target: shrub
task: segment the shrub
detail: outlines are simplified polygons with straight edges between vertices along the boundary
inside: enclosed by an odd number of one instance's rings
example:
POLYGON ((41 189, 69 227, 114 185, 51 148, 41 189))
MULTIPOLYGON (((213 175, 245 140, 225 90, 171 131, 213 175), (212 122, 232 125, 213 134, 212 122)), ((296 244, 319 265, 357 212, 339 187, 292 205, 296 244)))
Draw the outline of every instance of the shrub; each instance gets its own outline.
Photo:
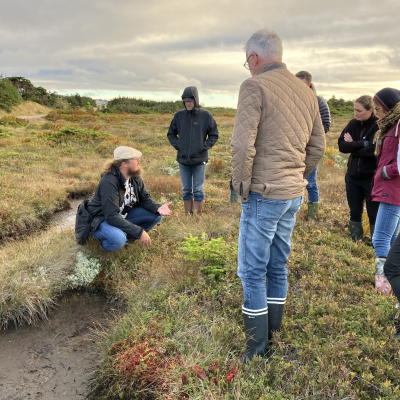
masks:
POLYGON ((126 113, 140 114, 157 113, 174 113, 184 108, 182 101, 156 101, 125 97, 119 97, 109 101, 106 107, 101 111, 105 112, 126 113))
POLYGON ((22 99, 17 90, 9 79, 3 78, 0 74, 0 107, 9 112, 13 106, 15 106, 21 103, 22 99))
POLYGON ((73 95, 66 95, 62 96, 68 103, 72 108, 76 109, 80 108, 84 108, 86 109, 89 103, 90 108, 91 107, 96 107, 96 102, 91 98, 87 96, 81 96, 81 95, 77 93, 73 95))
POLYGON ((211 159, 208 167, 208 171, 211 172, 219 173, 224 171, 224 163, 222 159, 218 158, 215 158, 211 159))
POLYGON ((106 137, 111 135, 109 134, 100 132, 95 130, 78 128, 67 126, 60 129, 59 130, 60 125, 54 124, 48 124, 58 128, 58 131, 49 131, 44 133, 43 136, 48 139, 56 142, 60 142, 68 140, 78 140, 84 142, 98 138, 106 137))
POLYGON ((327 159, 325 162, 326 165, 330 167, 333 167, 335 165, 335 161, 332 159, 327 159))
POLYGON ((27 125, 28 123, 28 121, 24 119, 19 118, 12 116, 4 116, 0 118, 0 125, 11 126, 18 126, 27 125))
POLYGON ((335 157, 338 153, 339 152, 338 149, 335 149, 334 146, 331 146, 327 147, 325 152, 324 157, 331 160, 334 160, 335 157))
POLYGON ((92 259, 87 258, 82 252, 78 252, 76 256, 77 262, 74 270, 71 274, 67 276, 66 281, 67 287, 74 289, 80 287, 84 287, 89 285, 94 279, 100 271, 101 267, 100 262, 96 259, 92 258, 92 259))
POLYGON ((237 248, 233 245, 227 244, 222 237, 216 239, 206 240, 206 236, 204 232, 201 238, 190 236, 186 238, 183 247, 179 248, 186 254, 185 261, 200 262, 199 270, 213 279, 219 280, 229 269, 227 265, 236 255, 237 248))
POLYGON ((338 99, 334 96, 331 96, 333 97, 326 102, 328 103, 330 110, 331 114, 338 116, 349 117, 353 116, 354 105, 353 101, 346 101, 343 99, 338 99))

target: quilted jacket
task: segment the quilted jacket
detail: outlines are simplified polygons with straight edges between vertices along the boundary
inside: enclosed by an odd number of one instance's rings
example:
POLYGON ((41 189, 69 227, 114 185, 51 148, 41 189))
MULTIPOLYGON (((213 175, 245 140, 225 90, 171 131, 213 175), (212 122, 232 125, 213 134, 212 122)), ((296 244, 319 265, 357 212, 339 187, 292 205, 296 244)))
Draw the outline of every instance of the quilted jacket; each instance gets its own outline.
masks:
POLYGON ((234 189, 241 197, 243 201, 247 201, 249 191, 259 193, 266 198, 286 200, 302 196, 307 182, 305 178, 312 172, 325 153, 325 135, 320 116, 317 97, 306 85, 287 70, 285 64, 278 62, 270 62, 261 67, 257 75, 244 81, 240 88, 237 112, 231 144, 232 166, 232 184, 234 189))
POLYGON ((377 168, 372 183, 371 195, 368 200, 400 206, 400 177, 397 159, 399 144, 398 133, 400 121, 390 128, 383 140, 381 147, 381 152, 377 158, 377 168), (385 173, 381 173, 383 169, 385 173), (386 176, 385 179, 382 175, 386 176))

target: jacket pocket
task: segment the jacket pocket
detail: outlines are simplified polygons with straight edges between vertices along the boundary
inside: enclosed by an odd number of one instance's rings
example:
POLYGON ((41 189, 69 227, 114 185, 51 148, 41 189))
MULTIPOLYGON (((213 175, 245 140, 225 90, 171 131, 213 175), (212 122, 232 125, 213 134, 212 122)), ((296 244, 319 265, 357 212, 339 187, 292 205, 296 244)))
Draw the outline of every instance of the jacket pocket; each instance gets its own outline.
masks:
POLYGON ((264 183, 263 196, 267 196, 269 193, 271 189, 271 185, 267 183, 264 183))

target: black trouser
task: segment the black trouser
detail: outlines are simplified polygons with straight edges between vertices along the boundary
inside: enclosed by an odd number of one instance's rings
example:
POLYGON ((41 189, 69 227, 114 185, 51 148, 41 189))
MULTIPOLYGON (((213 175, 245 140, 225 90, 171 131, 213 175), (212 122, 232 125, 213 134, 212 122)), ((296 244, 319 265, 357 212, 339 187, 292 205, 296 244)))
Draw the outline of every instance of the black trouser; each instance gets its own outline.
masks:
POLYGON ((399 234, 391 247, 384 265, 384 273, 392 287, 393 290, 400 304, 400 236, 399 234))
MULTIPOLYGON (((346 191, 348 204, 350 208, 350 220, 354 222, 362 222, 362 217, 364 204, 364 200, 365 200, 369 197, 371 192, 372 178, 365 178, 359 179, 350 177, 347 173, 345 178, 346 186, 346 191)), ((367 214, 369 219, 370 225, 375 225, 376 218, 379 206, 379 202, 372 202, 366 201, 367 214)))

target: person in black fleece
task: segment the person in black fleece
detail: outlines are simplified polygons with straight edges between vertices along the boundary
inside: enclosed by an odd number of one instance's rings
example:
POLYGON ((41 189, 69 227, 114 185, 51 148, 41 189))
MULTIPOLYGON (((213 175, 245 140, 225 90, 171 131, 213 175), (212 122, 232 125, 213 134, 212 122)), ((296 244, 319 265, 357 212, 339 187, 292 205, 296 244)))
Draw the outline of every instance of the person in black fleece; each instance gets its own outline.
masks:
POLYGON ((177 160, 179 164, 180 173, 183 189, 183 198, 186 215, 191 215, 196 209, 198 214, 202 213, 204 197, 203 185, 205 176, 205 167, 208 160, 208 152, 218 140, 218 131, 216 123, 211 113, 205 110, 200 107, 198 92, 196 87, 192 86, 185 88, 182 96, 182 100, 184 104, 185 108, 177 112, 172 119, 167 135, 171 144, 177 151, 177 160))
MULTIPOLYGON (((318 165, 307 177, 308 183, 306 187, 308 194, 308 220, 312 220, 318 218, 319 208, 319 191, 317 183, 317 177, 318 165)), ((317 98, 319 107, 319 111, 325 133, 326 133, 330 130, 331 122, 330 112, 329 107, 325 100, 321 97, 317 95, 317 98)), ((309 72, 305 71, 299 71, 295 76, 305 83, 308 87, 316 93, 315 85, 312 82, 312 76, 309 72)))
MULTIPOLYGON (((338 146, 341 153, 350 153, 347 172, 345 177, 347 198, 350 210, 350 215, 349 228, 352 239, 355 241, 362 239, 363 233, 363 227, 362 218, 364 201, 370 196, 373 176, 377 166, 375 151, 374 136, 378 129, 377 121, 378 119, 373 112, 372 96, 365 95, 358 98, 354 104, 354 117, 343 130, 338 140, 338 146)), ((379 206, 379 202, 374 202, 366 201, 367 212, 370 224, 371 239, 374 231, 375 222, 379 206)))

